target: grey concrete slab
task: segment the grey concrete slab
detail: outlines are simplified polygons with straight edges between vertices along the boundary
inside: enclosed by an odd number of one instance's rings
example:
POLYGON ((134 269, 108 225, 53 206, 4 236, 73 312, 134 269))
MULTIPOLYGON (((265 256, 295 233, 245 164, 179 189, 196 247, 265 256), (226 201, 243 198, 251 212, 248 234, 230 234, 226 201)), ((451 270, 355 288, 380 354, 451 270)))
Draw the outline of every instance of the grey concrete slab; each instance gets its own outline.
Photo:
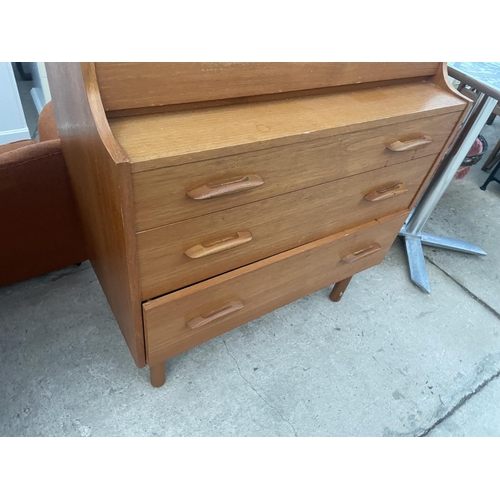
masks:
POLYGON ((403 247, 397 240, 383 264, 356 276, 340 303, 330 303, 326 288, 174 358, 168 364, 166 385, 157 390, 149 386, 147 370, 136 369, 88 262, 75 272, 72 268, 0 290, 0 435, 11 436, 91 436, 373 436, 422 435, 465 397, 500 370, 500 320, 433 265, 429 269, 434 294, 427 296, 409 284, 403 247))
POLYGON ((432 437, 500 437, 500 378, 495 378, 483 388, 464 402, 455 412, 442 422, 435 427, 427 436, 432 437))
MULTIPOLYGON (((483 248, 489 254, 484 257, 468 255, 442 249, 424 247, 424 255, 431 260, 493 309, 500 314, 500 185, 492 182, 485 192, 479 189, 488 175, 480 169, 490 152, 487 152, 480 163, 472 167, 469 173, 463 180, 453 181, 438 204, 425 228, 425 232, 467 240, 483 248)), ((491 151, 500 138, 500 118, 497 118, 492 126, 486 126, 481 133, 486 137, 491 151)), ((436 293, 433 282, 431 282, 432 295, 436 293)))

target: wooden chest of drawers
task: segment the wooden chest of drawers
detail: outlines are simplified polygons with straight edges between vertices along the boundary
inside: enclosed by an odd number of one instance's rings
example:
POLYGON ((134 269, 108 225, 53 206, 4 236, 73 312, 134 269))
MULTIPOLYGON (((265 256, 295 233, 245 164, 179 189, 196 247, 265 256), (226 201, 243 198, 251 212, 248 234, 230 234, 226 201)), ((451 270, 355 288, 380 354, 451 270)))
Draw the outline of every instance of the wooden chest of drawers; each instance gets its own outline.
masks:
POLYGON ((91 261, 137 366, 150 365, 153 386, 164 384, 166 359, 312 292, 336 283, 331 298, 338 301, 353 274, 381 262, 461 124, 470 103, 448 85, 444 65, 436 63, 78 63, 48 64, 54 109, 64 152, 88 240, 91 261))

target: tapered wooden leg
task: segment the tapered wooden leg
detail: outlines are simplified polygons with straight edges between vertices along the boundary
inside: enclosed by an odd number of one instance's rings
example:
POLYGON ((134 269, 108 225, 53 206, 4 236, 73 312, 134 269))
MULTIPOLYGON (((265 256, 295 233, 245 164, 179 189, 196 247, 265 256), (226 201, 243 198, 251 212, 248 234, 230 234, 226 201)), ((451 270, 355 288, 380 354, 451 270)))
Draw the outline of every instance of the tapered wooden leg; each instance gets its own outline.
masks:
POLYGON ((150 380, 153 387, 161 387, 165 383, 166 377, 166 370, 165 361, 156 365, 150 367, 150 380))
POLYGON ((344 293, 352 278, 352 276, 336 283, 330 295, 330 299, 335 302, 339 302, 342 297, 344 293))

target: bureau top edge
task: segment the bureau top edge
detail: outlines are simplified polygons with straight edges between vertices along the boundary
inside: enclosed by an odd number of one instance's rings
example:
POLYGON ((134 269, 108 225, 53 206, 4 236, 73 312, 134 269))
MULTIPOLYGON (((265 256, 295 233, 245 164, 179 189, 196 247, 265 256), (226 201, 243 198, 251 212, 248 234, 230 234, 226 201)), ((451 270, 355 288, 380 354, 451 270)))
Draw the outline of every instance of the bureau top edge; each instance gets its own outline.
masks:
POLYGON ((166 113, 137 115, 110 119, 109 123, 112 133, 130 160, 132 173, 187 163, 301 142, 437 115, 465 110, 467 100, 429 82, 418 82, 322 95, 305 96, 289 99, 250 103, 166 113))

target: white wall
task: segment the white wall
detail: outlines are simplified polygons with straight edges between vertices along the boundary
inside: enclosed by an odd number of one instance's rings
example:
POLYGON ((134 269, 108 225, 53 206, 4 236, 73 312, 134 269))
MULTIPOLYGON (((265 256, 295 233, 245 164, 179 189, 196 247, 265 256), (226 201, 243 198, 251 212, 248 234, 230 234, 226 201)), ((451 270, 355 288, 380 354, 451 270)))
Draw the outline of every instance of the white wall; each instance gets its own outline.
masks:
POLYGON ((10 62, 0 62, 0 145, 24 139, 30 139, 30 134, 27 126, 13 71, 12 67, 10 62))
POLYGON ((29 62, 31 72, 33 79, 33 87, 31 90, 31 94, 38 112, 39 114, 46 103, 50 101, 51 97, 48 82, 45 66, 43 62, 29 62))

